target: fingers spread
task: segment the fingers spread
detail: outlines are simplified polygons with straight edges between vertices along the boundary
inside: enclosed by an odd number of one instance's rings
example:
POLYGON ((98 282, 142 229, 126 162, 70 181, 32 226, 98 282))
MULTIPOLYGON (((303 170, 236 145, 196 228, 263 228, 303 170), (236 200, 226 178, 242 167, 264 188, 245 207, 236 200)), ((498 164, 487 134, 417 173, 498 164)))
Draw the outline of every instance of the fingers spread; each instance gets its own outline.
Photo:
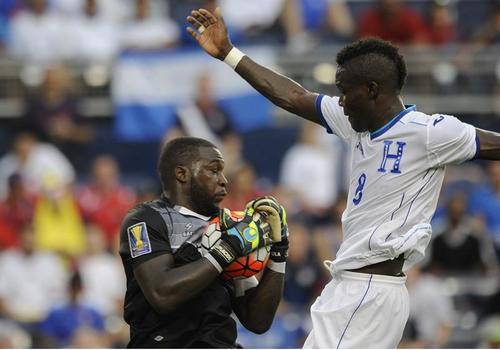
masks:
POLYGON ((188 16, 187 19, 187 21, 193 25, 196 29, 198 29, 203 25, 193 17, 192 16, 188 16))
POLYGON ((204 26, 207 27, 210 25, 210 22, 203 14, 196 10, 193 10, 191 13, 192 16, 200 23, 204 26))
POLYGON ((199 12, 208 20, 210 24, 212 24, 216 23, 217 20, 215 16, 211 13, 205 9, 199 9, 199 12))

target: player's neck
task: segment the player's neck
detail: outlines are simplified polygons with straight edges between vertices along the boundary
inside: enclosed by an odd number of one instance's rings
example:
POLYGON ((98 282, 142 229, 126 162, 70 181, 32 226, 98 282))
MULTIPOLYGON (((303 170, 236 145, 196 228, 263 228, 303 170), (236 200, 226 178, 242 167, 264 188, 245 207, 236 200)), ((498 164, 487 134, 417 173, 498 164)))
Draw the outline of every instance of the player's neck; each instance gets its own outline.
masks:
POLYGON ((396 96, 395 98, 389 100, 380 107, 378 114, 374 121, 374 122, 370 131, 372 132, 379 129, 383 127, 401 112, 406 108, 400 96, 396 96))
POLYGON ((173 206, 177 206, 185 208, 195 213, 202 215, 208 216, 210 216, 203 213, 194 205, 192 200, 188 197, 182 194, 172 192, 169 197, 170 201, 170 202, 173 206))

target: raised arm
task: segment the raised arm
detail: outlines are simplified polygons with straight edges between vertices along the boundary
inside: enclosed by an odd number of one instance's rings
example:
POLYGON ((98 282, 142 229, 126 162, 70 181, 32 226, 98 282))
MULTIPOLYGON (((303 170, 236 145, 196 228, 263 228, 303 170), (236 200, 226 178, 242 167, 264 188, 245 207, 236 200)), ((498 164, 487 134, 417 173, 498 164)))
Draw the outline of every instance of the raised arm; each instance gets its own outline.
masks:
POLYGON ((476 128, 476 134, 479 139, 480 151, 478 157, 479 159, 488 160, 500 160, 500 133, 495 132, 476 128))
MULTIPOLYGON (((321 125, 319 117, 316 111, 316 102, 317 94, 309 91, 296 82, 270 69, 260 65, 255 62, 246 55, 236 63, 235 71, 252 86, 263 95, 276 105, 301 117, 321 125)), ((223 61, 227 61, 228 55, 234 56, 235 50, 229 38, 225 23, 218 7, 213 14, 204 9, 191 11, 191 16, 186 17, 188 21, 194 28, 188 26, 187 30, 191 35, 207 53, 213 57, 223 61)))

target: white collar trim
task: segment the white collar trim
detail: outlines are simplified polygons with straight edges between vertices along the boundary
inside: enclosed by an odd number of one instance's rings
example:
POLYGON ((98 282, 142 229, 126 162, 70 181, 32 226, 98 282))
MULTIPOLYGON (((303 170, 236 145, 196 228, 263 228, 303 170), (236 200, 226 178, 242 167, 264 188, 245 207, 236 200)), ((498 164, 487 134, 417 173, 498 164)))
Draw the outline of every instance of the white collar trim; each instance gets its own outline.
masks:
POLYGON ((193 216, 201 219, 205 221, 209 221, 210 219, 210 217, 199 214, 189 209, 182 206, 177 205, 173 207, 176 210, 181 214, 189 216, 193 216))

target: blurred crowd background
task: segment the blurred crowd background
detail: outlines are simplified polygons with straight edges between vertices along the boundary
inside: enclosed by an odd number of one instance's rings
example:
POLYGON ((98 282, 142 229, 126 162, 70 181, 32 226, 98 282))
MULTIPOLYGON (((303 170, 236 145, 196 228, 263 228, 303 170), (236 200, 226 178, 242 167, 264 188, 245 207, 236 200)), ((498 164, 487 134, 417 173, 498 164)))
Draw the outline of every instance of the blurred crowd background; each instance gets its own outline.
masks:
MULTIPOLYGON (((121 219, 134 204, 157 197, 160 191, 155 168, 160 143, 182 134, 204 137, 219 145, 225 155, 230 194, 222 204, 234 210, 242 209, 247 201, 262 193, 275 195, 289 212, 291 239, 284 298, 271 330, 258 337, 239 327, 239 343, 250 348, 299 348, 310 328, 309 307, 330 277, 321 261, 334 258, 342 238, 341 219, 348 189, 349 151, 341 141, 313 124, 305 123, 272 106, 241 82, 229 68, 206 57, 185 32, 185 18, 193 8, 221 6, 234 43, 312 90, 335 95, 335 55, 344 44, 360 37, 378 36, 401 45, 410 72, 404 93, 405 103, 415 103, 422 112, 452 114, 479 127, 500 131, 500 2, 487 0, 218 0, 0 0, 0 347, 125 347, 129 332, 122 319, 125 276, 116 250, 121 219)), ((424 262, 407 273, 412 312, 401 347, 500 347, 500 163, 473 162, 449 168, 433 224, 434 234, 424 262)))

